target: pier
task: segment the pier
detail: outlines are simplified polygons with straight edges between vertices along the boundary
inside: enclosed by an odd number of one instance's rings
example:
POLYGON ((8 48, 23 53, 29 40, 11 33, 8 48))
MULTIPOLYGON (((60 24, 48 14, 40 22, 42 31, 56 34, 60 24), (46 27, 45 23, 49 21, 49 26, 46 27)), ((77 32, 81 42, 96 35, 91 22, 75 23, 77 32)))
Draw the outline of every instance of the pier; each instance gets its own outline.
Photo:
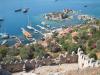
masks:
POLYGON ((44 30, 49 31, 44 27, 39 25, 35 25, 37 26, 44 30))

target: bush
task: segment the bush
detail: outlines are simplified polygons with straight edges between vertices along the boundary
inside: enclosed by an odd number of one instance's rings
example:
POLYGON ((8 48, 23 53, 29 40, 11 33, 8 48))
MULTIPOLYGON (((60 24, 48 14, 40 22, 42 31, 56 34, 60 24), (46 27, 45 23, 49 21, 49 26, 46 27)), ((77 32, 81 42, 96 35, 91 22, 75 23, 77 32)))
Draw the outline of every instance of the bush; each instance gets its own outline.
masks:
POLYGON ((35 44, 34 48, 35 47, 34 57, 39 57, 40 59, 43 55, 44 57, 45 52, 46 53, 43 47, 39 44, 35 44))
POLYGON ((90 58, 95 58, 93 59, 97 60, 97 57, 95 52, 91 52, 89 55, 90 58))
POLYGON ((5 46, 0 46, 0 55, 3 57, 5 57, 7 53, 9 48, 5 46))
POLYGON ((33 55, 33 51, 27 48, 23 47, 21 47, 20 50, 20 55, 22 58, 23 59, 32 59, 34 54, 33 55))
POLYGON ((67 50, 69 54, 70 52, 70 54, 74 51, 76 54, 77 52, 77 50, 79 46, 76 44, 72 44, 74 43, 70 44, 69 45, 67 50))
POLYGON ((96 43, 96 49, 99 50, 100 50, 100 41, 99 39, 96 43))

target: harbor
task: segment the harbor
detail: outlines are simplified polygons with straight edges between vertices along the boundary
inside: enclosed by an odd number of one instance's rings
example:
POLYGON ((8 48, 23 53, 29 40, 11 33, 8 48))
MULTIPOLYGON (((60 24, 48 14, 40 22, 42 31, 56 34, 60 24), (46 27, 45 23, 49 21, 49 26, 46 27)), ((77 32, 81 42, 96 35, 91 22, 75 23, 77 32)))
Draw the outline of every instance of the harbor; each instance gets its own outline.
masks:
MULTIPOLYGON (((12 3, 16 5, 16 6, 18 5, 20 6, 18 7, 8 5, 10 4, 6 5, 9 7, 5 8, 3 4, 0 4, 0 5, 6 9, 8 10, 5 10, 6 12, 6 15, 2 13, 1 12, 0 19, 0 27, 3 29, 0 29, 0 33, 4 33, 4 36, 0 34, 1 37, 6 37, 6 39, 9 38, 9 35, 14 35, 18 37, 23 40, 23 44, 29 43, 29 41, 27 42, 25 41, 29 40, 25 38, 27 35, 23 36, 23 34, 21 28, 25 28, 25 30, 29 32, 30 34, 27 34, 30 35, 31 34, 33 38, 36 40, 40 40, 44 35, 45 34, 49 32, 51 33, 51 29, 52 30, 56 29, 60 27, 64 27, 64 26, 66 27, 71 25, 73 26, 81 23, 85 21, 81 21, 80 19, 87 19, 91 20, 90 19, 95 17, 99 18, 99 14, 95 14, 95 12, 91 12, 88 11, 91 10, 89 11, 93 11, 93 10, 90 9, 88 10, 87 9, 92 6, 90 6, 86 3, 81 4, 80 2, 80 4, 76 3, 72 4, 73 2, 70 3, 70 5, 65 4, 66 3, 65 1, 57 0, 58 1, 52 0, 52 1, 48 0, 47 3, 48 1, 51 3, 48 5, 40 5, 41 8, 39 8, 35 9, 35 6, 39 7, 35 4, 36 5, 31 4, 35 2, 33 1, 26 1, 28 2, 34 7, 32 8, 29 4, 25 3, 25 5, 23 5, 24 1, 21 1, 21 3, 18 3, 19 1, 19 0, 12 3), (54 4, 58 6, 57 8, 53 8, 53 6, 52 4, 54 4), (65 5, 62 5, 62 7, 60 7, 61 2, 63 4, 65 5), (89 13, 92 15, 92 17, 89 17, 89 13), (78 8, 73 7, 74 5, 78 8), (84 13, 88 13, 86 14, 84 16, 84 13), (49 8, 50 5, 52 8, 49 8), (45 8, 47 9, 49 10, 45 10, 45 8), (85 18, 82 17, 86 16, 85 17, 85 18), (9 10, 9 13, 7 13, 8 12, 9 10), (12 29, 9 28, 11 27, 12 29), (27 4, 27 8, 26 6, 27 4), (17 2, 17 5, 16 4, 17 2), (15 8, 12 8, 13 7, 15 8), (10 9, 11 8, 13 9, 10 9), (31 23, 32 22, 34 23, 31 23)), ((3 11, 3 9, 0 9, 0 11, 3 11)), ((94 11, 95 11, 98 9, 94 9, 94 11)), ((37 2, 39 1, 34 1, 37 2)), ((43 1, 45 0, 41 0, 43 1)), ((43 4, 45 4, 44 2, 43 4)), ((95 4, 96 6, 96 3, 95 4)))
POLYGON ((98 0, 82 0, 84 1, 78 0, 1 0, 0 3, 0 75, 100 75, 100 1, 98 0))

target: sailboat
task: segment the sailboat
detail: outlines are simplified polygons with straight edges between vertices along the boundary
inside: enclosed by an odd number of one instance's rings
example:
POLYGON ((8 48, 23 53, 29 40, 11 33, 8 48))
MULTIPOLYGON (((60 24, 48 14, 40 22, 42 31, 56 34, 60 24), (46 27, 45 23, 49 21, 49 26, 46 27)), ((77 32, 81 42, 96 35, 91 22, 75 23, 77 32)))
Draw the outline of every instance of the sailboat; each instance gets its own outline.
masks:
POLYGON ((43 30, 45 30, 45 28, 39 25, 35 25, 41 28, 43 30))
POLYGON ((41 29, 47 31, 45 32, 49 32, 49 29, 47 29, 44 27, 39 25, 35 25, 37 26, 41 28, 41 29))
POLYGON ((29 20, 29 16, 27 16, 28 18, 28 23, 27 28, 31 30, 35 30, 34 29, 32 26, 30 21, 29 20))
POLYGON ((0 38, 3 39, 8 39, 9 38, 9 34, 5 33, 0 32, 2 33, 0 33, 0 38))
POLYGON ((28 25, 26 27, 28 28, 26 29, 33 30, 36 32, 34 33, 38 33, 38 29, 37 31, 34 27, 33 28, 31 22, 29 22, 29 15, 28 18, 28 25))

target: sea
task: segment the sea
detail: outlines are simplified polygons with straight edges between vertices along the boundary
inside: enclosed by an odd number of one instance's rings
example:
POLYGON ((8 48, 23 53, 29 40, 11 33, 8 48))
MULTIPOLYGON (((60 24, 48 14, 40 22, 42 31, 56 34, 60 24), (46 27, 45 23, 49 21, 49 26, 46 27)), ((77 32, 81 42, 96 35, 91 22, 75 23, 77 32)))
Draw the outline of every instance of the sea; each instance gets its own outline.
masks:
MULTIPOLYGON (((30 30, 29 31, 26 27, 28 24, 28 20, 27 16, 29 16, 29 19, 33 27, 40 31, 44 33, 40 28, 35 25, 40 25, 42 26, 41 22, 44 21, 43 15, 43 14, 53 12, 58 12, 63 10, 64 9, 71 9, 77 11, 78 11, 83 14, 87 14, 97 18, 100 18, 100 0, 0 0, 0 18, 2 18, 5 20, 2 22, 0 22, 0 33, 8 33, 10 35, 14 35, 20 38, 23 42, 24 43, 28 43, 28 39, 27 41, 25 37, 24 37, 22 33, 21 28, 24 28, 32 34, 35 39, 39 40, 42 36, 41 34, 35 34, 34 31, 30 30), (20 9, 29 8, 29 11, 27 13, 19 12, 13 12, 17 9, 19 9, 22 8, 20 9), (83 7, 86 6, 88 7, 83 7)), ((79 22, 75 20, 69 20, 65 22, 64 22, 45 21, 49 26, 50 24, 50 27, 54 27, 56 28, 66 24, 68 26, 78 24, 79 22)), ((15 42, 10 42, 8 43, 12 44, 15 42)), ((11 39, 10 39, 10 41, 15 41, 11 39)), ((2 38, 0 41, 3 41, 2 38)))

